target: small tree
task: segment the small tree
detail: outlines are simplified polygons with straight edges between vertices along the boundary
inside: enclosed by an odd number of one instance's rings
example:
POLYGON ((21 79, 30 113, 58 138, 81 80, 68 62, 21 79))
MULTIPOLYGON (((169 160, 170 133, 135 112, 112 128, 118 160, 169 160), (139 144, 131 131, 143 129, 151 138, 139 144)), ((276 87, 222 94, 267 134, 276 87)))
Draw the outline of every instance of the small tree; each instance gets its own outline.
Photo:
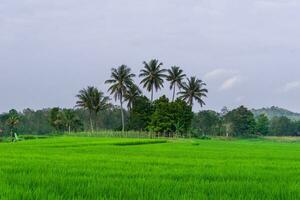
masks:
POLYGON ((219 115, 219 114, 214 111, 208 110, 204 110, 206 111, 202 111, 194 115, 193 122, 193 128, 200 130, 200 131, 203 136, 206 135, 216 135, 220 134, 221 123, 221 119, 219 115))
POLYGON ((231 111, 226 114, 225 118, 225 122, 230 128, 231 133, 230 134, 234 136, 246 136, 251 135, 255 133, 255 121, 253 113, 243 106, 240 107, 231 111))
POLYGON ((76 128, 80 129, 80 128, 82 125, 80 118, 78 117, 76 112, 72 109, 61 109, 57 107, 50 110, 50 122, 51 126, 56 130, 54 131, 61 132, 67 131, 70 133, 73 127, 74 131, 75 129, 76 128))
POLYGON ((127 105, 129 112, 132 109, 133 103, 142 93, 138 86, 133 83, 128 87, 128 88, 125 94, 124 93, 124 98, 126 102, 127 100, 127 105))
POLYGON ((189 130, 190 130, 192 123, 193 116, 192 107, 188 105, 185 101, 178 99, 174 102, 171 102, 170 105, 170 111, 172 114, 172 118, 174 122, 174 124, 172 124, 173 129, 173 133, 180 134, 182 137, 183 135, 187 136, 188 129, 189 130))
POLYGON ((16 110, 11 110, 10 109, 9 113, 8 117, 9 116, 6 122, 8 126, 10 131, 11 138, 12 142, 14 139, 14 135, 13 135, 16 130, 15 129, 18 124, 19 124, 20 120, 20 116, 16 110))
POLYGON ((271 122, 270 123, 270 134, 278 136, 290 136, 294 134, 295 132, 295 127, 292 121, 288 118, 284 116, 280 117, 276 117, 272 118, 271 122))
POLYGON ((64 109, 61 111, 62 117, 62 121, 64 126, 67 130, 70 133, 72 129, 75 130, 77 128, 81 127, 82 125, 80 118, 76 115, 76 112, 72 109, 64 109))
POLYGON ((51 126, 55 129, 56 132, 62 132, 64 130, 63 117, 63 116, 61 112, 60 108, 57 107, 53 108, 52 108, 50 112, 50 120, 49 118, 51 126))
POLYGON ((269 120, 267 116, 263 114, 262 114, 258 116, 256 120, 256 131, 260 134, 264 135, 268 135, 269 133, 269 124, 270 126, 269 120))

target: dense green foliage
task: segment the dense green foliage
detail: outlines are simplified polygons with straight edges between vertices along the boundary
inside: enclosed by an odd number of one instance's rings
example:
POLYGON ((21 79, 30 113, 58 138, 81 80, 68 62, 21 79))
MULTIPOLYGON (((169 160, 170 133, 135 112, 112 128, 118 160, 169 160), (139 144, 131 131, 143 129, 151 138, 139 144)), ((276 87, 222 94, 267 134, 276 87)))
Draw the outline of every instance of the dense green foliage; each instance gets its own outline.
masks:
POLYGON ((249 136, 253 135, 286 136, 296 136, 300 135, 300 121, 293 121, 286 117, 275 117, 269 120, 265 114, 260 115, 255 118, 249 110, 242 106, 238 108, 231 111, 222 112, 222 114, 217 113, 214 111, 202 111, 194 115, 192 126, 193 130, 193 135, 198 137, 203 135, 222 136, 249 136))
POLYGON ((223 126, 223 121, 221 117, 217 112, 209 110, 205 110, 207 111, 202 111, 194 115, 192 123, 193 130, 194 128, 195 130, 193 135, 198 137, 204 135, 218 136, 222 135, 222 131, 224 131, 223 126))
MULTIPOLYGON (((65 131, 68 131, 68 127, 64 127, 67 125, 62 125, 58 117, 53 118, 56 122, 59 122, 59 129, 52 125, 51 118, 51 113, 52 109, 47 109, 39 110, 35 111, 30 109, 26 109, 22 112, 18 112, 19 119, 19 123, 15 127, 14 133, 15 131, 19 134, 40 134, 61 133, 65 131)), ((119 115, 120 111, 119 107, 112 107, 103 111, 102 111, 95 116, 95 130, 119 130, 121 127, 121 123, 119 115)), ((89 111, 82 109, 75 109, 74 112, 76 120, 76 125, 72 126, 71 129, 73 131, 77 131, 90 130, 89 111)), ((7 121, 10 115, 9 113, 4 113, 0 115, 0 129, 3 132, 1 133, 7 135, 10 133, 10 129, 7 123, 7 121)), ((128 114, 126 113, 125 117, 128 118, 128 114)), ((62 111, 67 109, 58 109, 62 111)))
POLYGON ((300 131, 297 126, 298 123, 299 125, 299 122, 294 122, 288 118, 286 117, 275 117, 271 120, 270 125, 270 134, 273 135, 279 135, 277 136, 284 135, 295 135, 299 133, 300 133, 300 131))
POLYGON ((226 132, 230 135, 235 136, 248 136, 254 134, 255 134, 255 121, 253 113, 243 106, 240 107, 229 112, 224 116, 225 122, 226 126, 227 124, 227 128, 226 132))
MULTIPOLYGON (((197 137, 202 137, 203 135, 218 136, 243 136, 250 133, 243 134, 239 131, 233 132, 232 123, 248 125, 250 123, 251 130, 253 130, 253 120, 245 120, 242 122, 238 119, 229 119, 229 115, 232 111, 224 115, 213 111, 203 111, 193 114, 191 125, 190 123, 190 116, 191 112, 183 101, 169 102, 163 106, 159 106, 155 107, 147 97, 139 96, 134 99, 131 111, 125 112, 126 130, 146 131, 153 130, 153 124, 160 124, 155 128, 163 133, 167 133, 171 130, 171 136, 182 136, 191 135, 197 137), (176 112, 186 124, 179 120, 174 120, 176 112), (179 102, 187 110, 178 107, 179 102), (182 124, 185 124, 183 129, 182 124)), ((30 109, 25 109, 22 113, 12 110, 8 113, 4 113, 0 115, 0 136, 4 134, 7 135, 11 134, 12 127, 11 127, 8 119, 12 116, 17 115, 17 122, 12 129, 19 134, 38 134, 61 133, 71 131, 90 131, 90 116, 88 110, 80 109, 67 109, 53 108, 34 111, 30 109)), ((255 118, 255 122, 254 132, 252 131, 252 135, 266 135, 289 136, 300 135, 300 121, 293 121, 286 117, 276 117, 270 120, 264 115, 260 115, 255 118)), ((121 130, 122 126, 120 118, 120 107, 111 107, 98 113, 94 118, 94 126, 95 130, 121 130)), ((251 119, 251 114, 247 112, 251 119)))
POLYGON ((256 132, 259 134, 263 135, 267 135, 271 132, 269 132, 270 128, 270 124, 269 120, 266 115, 263 114, 259 115, 256 119, 256 132))
POLYGON ((198 140, 171 140, 166 143, 162 140, 80 138, 61 137, 57 138, 40 139, 15 143, 0 144, 0 199, 149 199, 273 199, 300 199, 299 180, 300 162, 298 152, 300 148, 300 143, 282 143, 259 140, 210 141, 198 140))
POLYGON ((131 109, 129 117, 128 130, 148 131, 156 133, 161 135, 168 136, 173 136, 174 134, 182 136, 186 135, 191 126, 191 122, 193 117, 193 114, 190 106, 188 106, 186 102, 178 99, 174 102, 170 102, 168 98, 163 96, 152 103, 148 98, 144 97, 138 97, 133 103, 133 108, 131 109))
POLYGON ((147 97, 143 96, 139 96, 133 100, 132 107, 131 111, 130 109, 129 122, 127 126, 127 129, 130 130, 142 131, 146 131, 147 126, 148 126, 154 109, 151 102, 147 97))
POLYGON ((249 136, 257 134, 255 119, 251 111, 243 106, 238 108, 231 111, 227 111, 222 114, 217 113, 214 111, 202 111, 194 115, 192 126, 193 130, 193 135, 198 137, 203 135, 226 136, 249 136))
POLYGON ((174 102, 169 102, 169 99, 164 96, 154 102, 153 107, 154 111, 150 118, 150 122, 148 128, 152 132, 165 134, 163 135, 168 136, 175 133, 182 136, 187 134, 188 130, 190 127, 193 116, 192 109, 187 103, 183 101, 178 99, 174 102))
POLYGON ((81 120, 73 109, 66 109, 54 108, 50 110, 50 123, 57 133, 59 133, 67 131, 69 132, 74 131, 82 131, 83 129, 83 125, 81 120))

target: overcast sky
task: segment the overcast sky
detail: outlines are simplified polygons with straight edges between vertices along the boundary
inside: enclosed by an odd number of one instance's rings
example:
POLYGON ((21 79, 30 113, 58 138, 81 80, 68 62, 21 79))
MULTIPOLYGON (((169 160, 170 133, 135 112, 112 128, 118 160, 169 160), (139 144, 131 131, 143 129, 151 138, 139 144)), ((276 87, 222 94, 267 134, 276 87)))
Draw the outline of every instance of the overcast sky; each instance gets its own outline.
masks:
MULTIPOLYGON (((242 104, 252 108, 257 108, 274 105, 300 112, 300 0, 146 0, 24 0, 0 0, 0 113, 12 108, 20 110, 29 107, 35 109, 57 106, 64 107, 73 107, 76 101, 75 96, 78 90, 88 85, 94 85, 104 91, 108 90, 103 81, 109 77, 111 68, 126 63, 137 74, 141 68, 143 61, 156 58, 163 62, 165 67, 180 65, 189 76, 194 75, 205 81, 209 90, 209 97, 205 100, 208 105, 201 109, 214 109, 218 111, 224 106, 232 108, 242 104)), ((170 96, 168 89, 161 92, 170 96)), ((195 110, 200 110, 196 105, 195 110)))

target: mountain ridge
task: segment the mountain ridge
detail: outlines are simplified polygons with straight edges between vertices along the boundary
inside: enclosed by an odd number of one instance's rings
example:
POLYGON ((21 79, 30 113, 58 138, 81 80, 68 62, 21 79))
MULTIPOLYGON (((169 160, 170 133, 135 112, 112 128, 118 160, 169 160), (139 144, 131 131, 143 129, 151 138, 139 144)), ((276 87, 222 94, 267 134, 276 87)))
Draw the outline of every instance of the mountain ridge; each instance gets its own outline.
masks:
POLYGON ((257 109, 253 109, 251 110, 255 117, 256 117, 261 114, 265 114, 269 119, 271 119, 275 117, 280 117, 284 116, 287 117, 292 120, 300 120, 300 113, 290 111, 290 110, 274 106, 265 108, 257 109))

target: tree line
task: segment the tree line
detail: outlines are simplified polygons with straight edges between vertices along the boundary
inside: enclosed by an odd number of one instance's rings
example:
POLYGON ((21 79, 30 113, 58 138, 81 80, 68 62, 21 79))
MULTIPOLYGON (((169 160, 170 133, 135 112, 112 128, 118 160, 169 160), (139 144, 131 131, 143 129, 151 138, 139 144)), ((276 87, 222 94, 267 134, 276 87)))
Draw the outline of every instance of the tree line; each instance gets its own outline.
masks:
POLYGON ((201 80, 193 76, 188 78, 181 68, 177 66, 173 66, 169 69, 165 69, 162 63, 155 59, 148 62, 143 62, 143 66, 138 75, 134 74, 129 66, 123 65, 111 69, 111 75, 109 79, 104 82, 108 85, 108 91, 110 95, 120 105, 113 105, 110 98, 104 92, 93 86, 89 86, 80 90, 76 96, 77 100, 74 108, 70 109, 53 108, 34 111, 30 109, 26 109, 20 113, 15 110, 0 115, 0 134, 12 134, 15 132, 29 134, 40 134, 59 133, 75 131, 91 131, 108 129, 125 131, 127 130, 146 131, 166 136, 201 137, 209 135, 224 136, 278 135, 298 135, 300 132, 300 122, 291 120, 286 117, 277 117, 270 119, 263 115, 255 117, 252 112, 243 106, 230 111, 225 106, 220 113, 208 110, 193 113, 192 108, 196 101, 202 107, 205 103, 204 99, 209 91, 205 88, 206 84, 201 80), (171 100, 164 95, 155 100, 154 93, 160 91, 164 86, 167 81, 171 94, 171 100), (141 90, 140 86, 150 93, 150 98, 146 97, 141 90), (135 77, 142 78, 138 84, 133 81, 135 77))
MULTIPOLYGON (((57 107, 55 108, 50 108, 38 110, 26 109, 21 112, 17 112, 17 111, 13 109, 6 113, 0 114, 0 135, 7 135, 14 132, 21 134, 39 134, 43 135, 52 133, 59 134, 70 131, 74 132, 77 131, 89 131, 90 127, 89 117, 89 113, 85 110, 81 109, 62 109, 57 107)), ((119 130, 121 125, 119 118, 120 109, 114 106, 98 114, 95 119, 95 126, 97 130, 119 130)))
POLYGON ((220 136, 300 136, 300 121, 296 121, 284 116, 269 118, 264 114, 259 115, 255 118, 254 115, 250 110, 243 106, 237 108, 229 111, 225 106, 220 113, 211 110, 201 111, 195 114, 192 123, 193 132, 195 133, 195 136, 203 135, 220 136))
MULTIPOLYGON (((194 137, 213 136, 249 136, 253 135, 274 136, 296 136, 300 135, 300 121, 292 120, 284 116, 280 117, 274 117, 270 119, 264 114, 254 117, 251 111, 243 106, 233 110, 224 109, 220 112, 216 112, 211 110, 205 110, 197 113, 193 113, 184 101, 177 99, 174 103, 164 96, 151 103, 151 100, 144 96, 138 96, 132 103, 131 109, 124 112, 126 125, 125 130, 147 131, 158 132, 166 136, 178 136, 185 137, 190 136, 194 137)), ((70 109, 51 108, 51 109, 34 110, 26 109, 19 113, 15 109, 0 115, 0 135, 4 134, 8 135, 15 132, 22 134, 49 134, 54 133, 58 134, 71 131, 90 131, 90 126, 89 111, 80 108, 70 109)), ((122 128, 122 124, 120 120, 120 113, 121 111, 119 106, 113 106, 105 110, 100 112, 95 116, 94 123, 95 130, 116 130, 120 131, 122 128)))

